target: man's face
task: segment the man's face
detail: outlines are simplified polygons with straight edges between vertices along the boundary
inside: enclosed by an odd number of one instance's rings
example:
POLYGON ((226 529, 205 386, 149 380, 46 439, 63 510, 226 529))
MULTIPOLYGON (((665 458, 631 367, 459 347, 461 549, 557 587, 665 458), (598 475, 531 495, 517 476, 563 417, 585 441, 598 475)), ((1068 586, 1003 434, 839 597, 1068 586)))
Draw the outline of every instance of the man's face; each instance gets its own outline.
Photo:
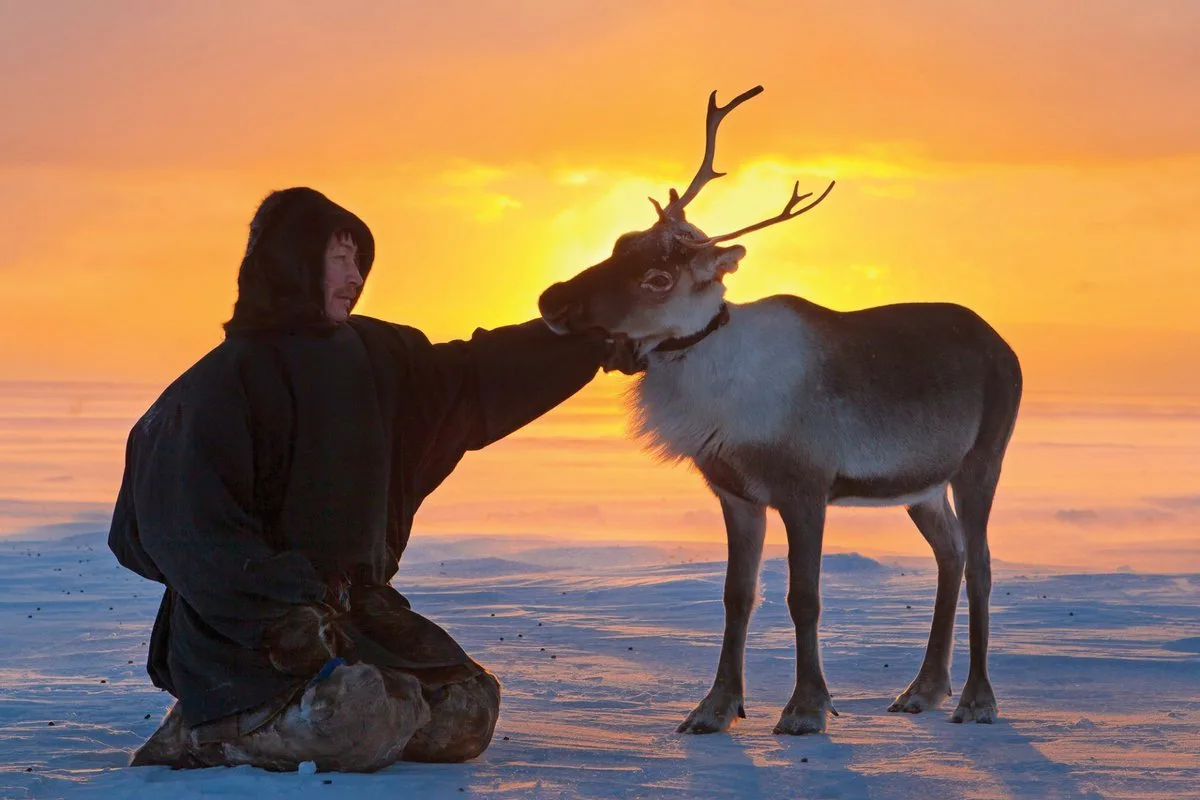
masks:
POLYGON ((326 248, 324 258, 324 294, 326 315, 333 323, 338 324, 345 322, 357 300, 363 284, 363 279, 359 271, 357 259, 357 246, 347 232, 340 232, 331 236, 326 248))

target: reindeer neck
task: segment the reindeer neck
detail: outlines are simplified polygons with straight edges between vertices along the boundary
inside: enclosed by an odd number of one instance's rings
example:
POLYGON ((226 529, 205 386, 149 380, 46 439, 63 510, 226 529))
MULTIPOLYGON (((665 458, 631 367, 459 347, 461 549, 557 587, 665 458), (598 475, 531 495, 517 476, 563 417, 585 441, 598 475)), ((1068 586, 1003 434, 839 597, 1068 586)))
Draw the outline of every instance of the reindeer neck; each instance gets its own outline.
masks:
POLYGON ((688 349, 701 341, 729 322, 730 315, 727 304, 722 303, 717 313, 703 329, 689 335, 669 338, 662 341, 654 347, 652 352, 662 353, 667 352, 676 352, 688 349))
POLYGON ((777 301, 765 300, 744 305, 728 304, 729 322, 686 350, 648 353, 647 366, 630 396, 633 412, 633 433, 652 451, 668 459, 693 458, 705 450, 733 442, 754 441, 761 428, 773 431, 782 426, 786 405, 776 401, 785 393, 764 391, 764 387, 794 383, 804 372, 806 334, 800 319, 777 301))

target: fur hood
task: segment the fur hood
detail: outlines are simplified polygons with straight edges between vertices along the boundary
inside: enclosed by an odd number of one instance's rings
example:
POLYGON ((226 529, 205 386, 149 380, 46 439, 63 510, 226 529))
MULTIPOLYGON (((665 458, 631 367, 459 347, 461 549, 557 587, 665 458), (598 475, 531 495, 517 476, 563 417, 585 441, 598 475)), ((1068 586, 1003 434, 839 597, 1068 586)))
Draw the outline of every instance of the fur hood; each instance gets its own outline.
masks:
POLYGON ((364 222, 351 212, 334 203, 317 191, 306 187, 296 187, 272 192, 262 201, 251 222, 248 244, 238 275, 238 296, 232 317, 224 326, 227 336, 272 331, 321 331, 333 328, 324 311, 324 252, 330 237, 337 231, 348 230, 358 247, 360 272, 365 282, 372 265, 375 252, 373 236, 364 222))

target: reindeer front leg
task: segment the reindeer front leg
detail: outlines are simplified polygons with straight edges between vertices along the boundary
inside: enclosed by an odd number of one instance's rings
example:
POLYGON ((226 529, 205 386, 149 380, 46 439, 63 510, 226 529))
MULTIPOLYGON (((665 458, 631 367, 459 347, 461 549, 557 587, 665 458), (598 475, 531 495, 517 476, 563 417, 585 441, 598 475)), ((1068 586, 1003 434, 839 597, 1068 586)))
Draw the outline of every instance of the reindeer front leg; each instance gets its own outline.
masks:
POLYGON ((788 543, 789 583, 787 602, 796 629, 797 679, 793 693, 774 729, 774 733, 795 735, 824 732, 829 712, 837 715, 821 669, 818 639, 818 623, 820 612, 819 580, 826 501, 823 493, 812 492, 778 507, 786 529, 788 543))
POLYGON ((725 731, 740 717, 744 718, 744 656, 748 625, 756 595, 756 589, 766 527, 765 506, 751 503, 718 490, 727 532, 728 560, 724 597, 725 615, 725 631, 715 679, 711 690, 676 730, 682 733, 711 733, 725 731))

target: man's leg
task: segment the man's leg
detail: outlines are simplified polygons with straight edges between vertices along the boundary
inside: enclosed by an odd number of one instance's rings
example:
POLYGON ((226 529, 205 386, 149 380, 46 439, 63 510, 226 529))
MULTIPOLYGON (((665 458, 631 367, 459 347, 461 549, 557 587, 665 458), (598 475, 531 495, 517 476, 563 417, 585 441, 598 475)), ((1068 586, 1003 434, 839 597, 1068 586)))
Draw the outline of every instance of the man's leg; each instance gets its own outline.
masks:
POLYGON ((500 685, 495 677, 471 659, 444 629, 413 611, 406 600, 390 586, 356 585, 351 587, 351 616, 356 628, 366 639, 357 641, 360 657, 378 664, 386 680, 402 676, 419 680, 422 694, 431 711, 431 720, 417 731, 403 753, 404 760, 438 762, 460 762, 479 756, 491 742, 498 716, 500 701, 500 685))

